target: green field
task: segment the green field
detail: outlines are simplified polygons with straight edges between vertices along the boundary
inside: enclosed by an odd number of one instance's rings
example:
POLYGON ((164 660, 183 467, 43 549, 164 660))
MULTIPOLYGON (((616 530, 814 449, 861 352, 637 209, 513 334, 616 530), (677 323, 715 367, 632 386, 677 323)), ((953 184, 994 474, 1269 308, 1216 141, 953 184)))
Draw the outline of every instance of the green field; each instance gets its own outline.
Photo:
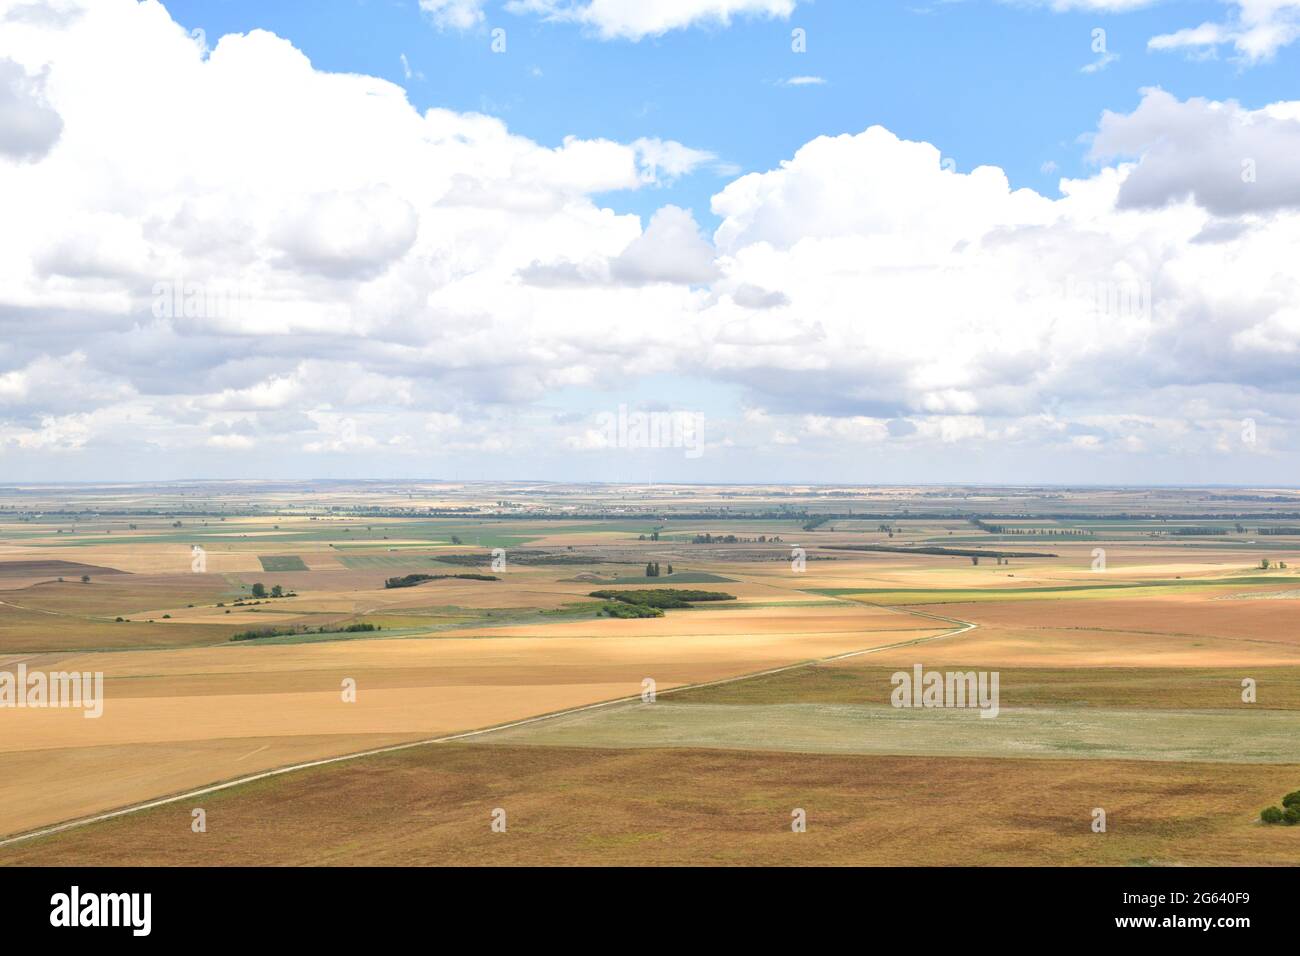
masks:
MULTIPOLYGON (((1006 707, 1058 707, 1193 710, 1218 709, 1245 710, 1300 710, 1300 667, 1266 667, 1249 669, 1250 676, 1258 682, 1258 704, 1245 704, 1240 696, 1241 669, 1096 667, 1082 668, 1017 668, 999 667, 1001 702, 1006 707)), ((890 677, 900 668, 870 664, 866 657, 850 662, 805 667, 743 681, 673 692, 670 702, 751 705, 798 703, 860 704, 887 700, 892 688, 890 677)), ((942 660, 927 662, 927 670, 969 670, 969 667, 947 667, 942 660)))
POLYGON ((1287 711, 1216 711, 1090 708, 1003 708, 995 719, 981 718, 977 709, 897 709, 885 703, 837 704, 798 703, 751 705, 677 703, 666 697, 654 703, 621 704, 477 737, 478 743, 607 748, 709 748, 820 753, 947 755, 960 756, 1110 759, 1247 763, 1300 763, 1300 736, 1295 715, 1287 711))
POLYGON ((284 555, 282 556, 259 556, 259 560, 264 571, 271 572, 304 571, 310 570, 300 557, 295 555, 284 555))
POLYGON ((428 568, 434 564, 433 556, 428 554, 383 553, 385 554, 337 554, 338 561, 346 567, 353 570, 407 570, 419 568, 428 568))

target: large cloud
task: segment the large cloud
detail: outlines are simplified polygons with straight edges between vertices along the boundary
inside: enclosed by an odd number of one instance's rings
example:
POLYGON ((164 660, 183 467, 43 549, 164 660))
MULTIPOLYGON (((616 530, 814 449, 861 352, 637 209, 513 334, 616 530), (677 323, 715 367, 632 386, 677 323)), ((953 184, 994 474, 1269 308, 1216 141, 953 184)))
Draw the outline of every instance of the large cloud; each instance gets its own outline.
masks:
POLYGON ((1122 207, 1160 206, 1189 198, 1221 217, 1300 205, 1300 105, 1285 102, 1251 112, 1232 102, 1220 103, 1197 99, 1182 102, 1162 90, 1147 91, 1138 109, 1130 114, 1105 113, 1091 147, 1093 158, 1142 157, 1141 165, 1126 179, 1119 196, 1122 207))
MULTIPOLYGON (((1294 265, 1300 219, 1289 213, 1263 219, 1214 243, 1196 242, 1221 208, 1201 208, 1180 188, 1136 211, 1124 200, 1131 183, 1163 176, 1176 161, 1159 152, 1149 173, 1146 162, 1103 171, 1093 179, 1063 182, 1059 201, 1010 187, 999 170, 984 167, 963 175, 945 170, 935 147, 899 140, 881 127, 857 135, 818 139, 777 170, 740 178, 715 197, 714 210, 724 218, 717 235, 726 282, 776 288, 791 304, 759 314, 728 311, 727 297, 706 314, 728 335, 711 352, 715 366, 754 389, 755 401, 794 412, 882 417, 931 414, 1025 418, 1063 401, 1078 413, 1125 413, 1160 402, 1159 389, 1213 388, 1223 416, 1237 415, 1257 385, 1293 391, 1300 377, 1280 352, 1294 349, 1291 303, 1300 292, 1300 273, 1294 265), (825 337, 783 341, 773 330, 814 320, 825 337)), ((1138 127, 1149 103, 1132 114, 1138 127)))
MULTIPOLYGON (((706 393, 743 397, 743 411, 711 409, 703 477, 742 480, 766 462, 803 462, 803 477, 871 451, 913 473, 851 472, 859 478, 1032 478, 1035 461, 1066 469, 1074 456, 1213 456, 1240 480, 1258 480, 1257 460, 1289 465, 1300 352, 1300 220, 1281 158, 1292 141, 1295 103, 1255 111, 1148 92, 1133 114, 1105 116, 1093 147, 1098 159, 1123 161, 1063 185, 1060 199, 1013 187, 999 169, 946 170, 935 145, 902 140, 883 128, 812 140, 777 168, 736 178, 713 198, 718 230, 706 238, 691 213, 668 204, 643 220, 602 207, 591 197, 614 190, 646 190, 712 161, 709 152, 662 140, 531 142, 489 116, 412 108, 401 89, 377 78, 321 72, 288 42, 264 32, 223 37, 206 56, 156 2, 97 0, 77 16, 12 18, 0 34, 0 55, 41 80, 43 101, 63 119, 57 144, 35 161, 0 162, 0 200, 13 227, 0 235, 0 454, 41 474, 68 473, 49 456, 71 452, 87 476, 134 455, 193 474, 241 462, 244 473, 313 474, 322 457, 383 474, 452 456, 492 456, 605 477, 600 450, 578 453, 599 409, 644 399, 643 383, 662 383, 665 407, 682 408, 706 393), (1247 149, 1258 159, 1258 194, 1215 190, 1216 162, 1247 149), (987 476, 954 470, 952 449, 1004 463, 987 476), (1243 451, 1238 438, 1243 417, 1257 420, 1259 441, 1243 451)), ((1190 479, 1178 466, 1161 475, 1132 463, 1145 478, 1190 479)))

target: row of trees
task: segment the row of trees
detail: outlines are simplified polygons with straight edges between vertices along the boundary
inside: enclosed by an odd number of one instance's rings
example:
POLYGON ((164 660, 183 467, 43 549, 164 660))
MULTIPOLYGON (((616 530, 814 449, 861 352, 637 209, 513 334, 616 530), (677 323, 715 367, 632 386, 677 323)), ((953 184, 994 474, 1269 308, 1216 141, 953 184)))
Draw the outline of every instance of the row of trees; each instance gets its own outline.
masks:
POLYGON ((733 534, 721 535, 714 535, 710 533, 696 534, 692 539, 692 544, 722 544, 755 543, 763 544, 768 543, 780 543, 782 539, 778 536, 769 537, 765 535, 760 535, 755 538, 742 538, 733 534))

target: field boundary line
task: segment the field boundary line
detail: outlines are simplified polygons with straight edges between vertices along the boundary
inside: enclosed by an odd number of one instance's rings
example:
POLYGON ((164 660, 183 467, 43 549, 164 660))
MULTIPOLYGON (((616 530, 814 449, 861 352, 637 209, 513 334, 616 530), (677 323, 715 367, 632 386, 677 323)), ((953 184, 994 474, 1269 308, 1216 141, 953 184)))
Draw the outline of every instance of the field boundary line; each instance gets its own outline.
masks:
MULTIPOLYGON (((0 848, 64 832, 298 771, 421 747, 457 741, 589 711, 642 700, 641 695, 632 695, 530 717, 488 727, 289 765, 240 777, 176 794, 0 839, 0 848)), ((941 634, 862 649, 711 681, 680 685, 657 692, 655 696, 665 696, 690 690, 703 689, 782 673, 797 669, 910 646, 959 635, 977 628, 977 624, 920 612, 909 612, 960 625, 956 629, 941 634)))

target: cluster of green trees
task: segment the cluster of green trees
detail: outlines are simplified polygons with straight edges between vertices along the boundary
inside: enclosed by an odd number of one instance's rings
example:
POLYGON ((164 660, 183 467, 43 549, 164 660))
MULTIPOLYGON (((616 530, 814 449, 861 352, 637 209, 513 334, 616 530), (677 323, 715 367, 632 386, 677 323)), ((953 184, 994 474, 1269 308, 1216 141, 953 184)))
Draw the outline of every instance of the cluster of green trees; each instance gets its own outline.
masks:
POLYGON ((627 604, 655 608, 689 608, 692 602, 735 600, 735 596, 721 592, 671 588, 656 588, 640 590, 616 590, 608 589, 591 592, 588 596, 627 604))
POLYGON ((1095 537, 1095 532, 1084 529, 1055 527, 1045 528, 1021 527, 989 523, 980 518, 976 517, 969 519, 970 523, 980 530, 997 535, 1023 535, 1065 537, 1095 537))
POLYGON ((614 601, 608 601, 603 604, 598 614, 614 618, 651 618, 664 616, 664 610, 644 605, 631 604, 614 601))
POLYGON ((268 591, 263 583, 257 582, 252 585, 251 593, 254 598, 262 599, 268 597, 275 598, 296 596, 296 592, 285 592, 281 585, 275 585, 268 591))
POLYGON ((230 637, 229 641, 243 641, 274 637, 286 637, 312 633, 322 634, 331 633, 357 633, 370 632, 382 630, 382 626, 366 623, 355 623, 347 626, 320 626, 314 629, 304 627, 297 629, 269 628, 261 628, 238 633, 230 637))
MULTIPOLYGON (((1261 559, 1259 567, 1262 570, 1267 570, 1273 566, 1271 560, 1264 558, 1266 559, 1261 559)), ((1283 570, 1287 569, 1287 564, 1282 561, 1278 561, 1276 565, 1277 568, 1283 570)))
POLYGON ((777 536, 770 537, 763 535, 753 538, 742 538, 732 534, 715 536, 709 533, 695 535, 692 539, 692 544, 726 544, 749 543, 779 543, 782 539, 777 536))
MULTIPOLYGON (((661 567, 659 562, 647 562, 646 569, 646 577, 657 577, 661 576, 661 567)), ((672 575, 674 571, 672 564, 668 564, 667 575, 672 575)))
POLYGON ((1261 822, 1274 825, 1280 824, 1290 826, 1300 823, 1300 790, 1286 794, 1282 799, 1282 807, 1271 806, 1262 811, 1260 815, 1261 822))
POLYGON ((445 579, 466 579, 471 580, 494 581, 500 580, 498 576, 478 573, 439 574, 435 575, 416 573, 398 577, 390 578, 385 581, 385 588, 396 588, 411 587, 429 581, 445 579))

